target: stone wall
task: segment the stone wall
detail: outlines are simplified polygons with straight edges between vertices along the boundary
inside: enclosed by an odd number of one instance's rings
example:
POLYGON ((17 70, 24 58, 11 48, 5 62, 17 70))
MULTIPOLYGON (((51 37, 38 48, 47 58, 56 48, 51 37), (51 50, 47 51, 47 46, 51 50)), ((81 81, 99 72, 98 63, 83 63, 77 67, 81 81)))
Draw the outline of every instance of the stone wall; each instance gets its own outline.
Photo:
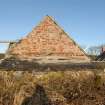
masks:
POLYGON ((22 39, 17 43, 11 46, 8 52, 9 55, 13 55, 17 56, 21 58, 30 58, 46 56, 51 56, 56 57, 60 56, 61 57, 72 58, 88 60, 88 58, 84 53, 78 46, 63 30, 48 16, 47 15, 43 21, 28 34, 28 36, 22 39))

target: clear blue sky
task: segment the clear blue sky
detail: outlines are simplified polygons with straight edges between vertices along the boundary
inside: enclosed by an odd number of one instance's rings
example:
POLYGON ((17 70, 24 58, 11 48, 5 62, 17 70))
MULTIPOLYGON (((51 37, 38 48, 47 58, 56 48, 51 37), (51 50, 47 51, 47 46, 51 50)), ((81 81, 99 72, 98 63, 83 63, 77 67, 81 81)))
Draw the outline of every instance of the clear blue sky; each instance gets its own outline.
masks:
MULTIPOLYGON (((105 0, 0 0, 0 40, 14 40, 19 39, 25 36, 31 31, 33 27, 37 25, 43 17, 47 14, 53 17, 58 23, 78 44, 83 45, 99 45, 105 43, 105 0)), ((0 45, 0 51, 2 51, 4 50, 6 45, 0 45)))

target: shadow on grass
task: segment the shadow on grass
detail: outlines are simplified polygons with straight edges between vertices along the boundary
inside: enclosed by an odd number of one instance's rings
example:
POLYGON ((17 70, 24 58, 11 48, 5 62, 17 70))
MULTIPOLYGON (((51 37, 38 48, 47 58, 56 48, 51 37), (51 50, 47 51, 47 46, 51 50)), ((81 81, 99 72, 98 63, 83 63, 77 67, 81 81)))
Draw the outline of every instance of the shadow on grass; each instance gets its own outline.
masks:
POLYGON ((38 85, 37 85, 35 90, 32 96, 32 97, 25 98, 23 101, 22 105, 51 105, 51 101, 50 100, 47 96, 45 90, 42 86, 38 85))

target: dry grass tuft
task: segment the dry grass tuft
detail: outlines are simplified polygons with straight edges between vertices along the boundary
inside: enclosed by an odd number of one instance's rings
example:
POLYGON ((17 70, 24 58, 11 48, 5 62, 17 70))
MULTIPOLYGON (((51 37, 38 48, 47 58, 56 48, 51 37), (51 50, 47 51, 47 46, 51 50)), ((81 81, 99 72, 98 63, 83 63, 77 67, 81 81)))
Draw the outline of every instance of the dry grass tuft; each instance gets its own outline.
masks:
POLYGON ((38 74, 33 71, 30 72, 26 71, 0 71, 0 105, 104 105, 105 101, 104 99, 105 97, 105 73, 95 73, 91 71, 65 71, 50 72, 42 73, 42 72, 38 74))

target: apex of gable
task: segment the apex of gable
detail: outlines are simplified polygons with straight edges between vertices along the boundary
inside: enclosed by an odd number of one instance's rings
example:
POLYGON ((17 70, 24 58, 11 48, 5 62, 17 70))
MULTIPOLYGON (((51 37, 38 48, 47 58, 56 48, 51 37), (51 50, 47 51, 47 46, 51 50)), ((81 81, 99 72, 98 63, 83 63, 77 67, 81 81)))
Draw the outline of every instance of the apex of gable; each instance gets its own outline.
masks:
POLYGON ((42 21, 46 21, 55 22, 54 18, 52 16, 46 15, 42 20, 42 21))

